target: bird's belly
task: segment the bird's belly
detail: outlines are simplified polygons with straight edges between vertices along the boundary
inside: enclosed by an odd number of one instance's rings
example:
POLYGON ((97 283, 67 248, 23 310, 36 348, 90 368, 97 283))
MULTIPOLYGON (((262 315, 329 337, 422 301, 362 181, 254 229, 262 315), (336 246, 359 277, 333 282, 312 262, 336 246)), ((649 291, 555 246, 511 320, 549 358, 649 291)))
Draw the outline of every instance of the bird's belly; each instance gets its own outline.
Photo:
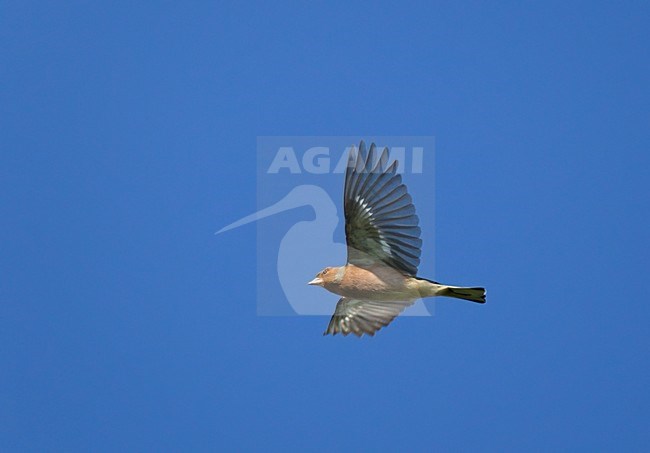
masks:
POLYGON ((413 300, 419 297, 407 289, 401 290, 397 289, 382 291, 349 289, 341 291, 340 295, 349 298, 363 300, 386 301, 400 301, 413 300))

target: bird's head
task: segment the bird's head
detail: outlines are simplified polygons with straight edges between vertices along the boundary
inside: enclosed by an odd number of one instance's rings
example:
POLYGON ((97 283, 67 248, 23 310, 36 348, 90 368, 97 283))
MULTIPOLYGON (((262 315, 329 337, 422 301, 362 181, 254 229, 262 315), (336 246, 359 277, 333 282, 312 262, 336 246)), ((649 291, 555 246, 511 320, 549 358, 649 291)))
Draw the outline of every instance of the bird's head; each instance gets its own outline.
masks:
POLYGON ((310 285, 315 285, 324 287, 329 284, 335 282, 337 272, 338 268, 327 267, 317 274, 315 278, 307 283, 310 285))

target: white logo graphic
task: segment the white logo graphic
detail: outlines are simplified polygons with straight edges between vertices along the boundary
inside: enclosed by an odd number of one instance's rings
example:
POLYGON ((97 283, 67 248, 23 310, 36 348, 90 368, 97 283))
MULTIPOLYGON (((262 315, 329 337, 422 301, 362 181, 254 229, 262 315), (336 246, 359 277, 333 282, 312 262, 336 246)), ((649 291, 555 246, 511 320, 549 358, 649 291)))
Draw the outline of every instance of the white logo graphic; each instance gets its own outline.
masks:
MULTIPOLYGON (((287 300, 297 315, 332 315, 338 298, 334 295, 321 289, 308 286, 307 282, 318 272, 327 266, 346 264, 346 244, 334 242, 334 232, 340 220, 337 211, 337 207, 328 193, 318 185, 297 185, 278 202, 241 219, 219 230, 218 234, 300 207, 308 206, 312 208, 315 216, 313 220, 298 221, 288 229, 280 241, 276 262, 264 263, 265 272, 275 271, 287 300)), ((419 300, 404 312, 402 316, 431 316, 423 302, 419 300)))

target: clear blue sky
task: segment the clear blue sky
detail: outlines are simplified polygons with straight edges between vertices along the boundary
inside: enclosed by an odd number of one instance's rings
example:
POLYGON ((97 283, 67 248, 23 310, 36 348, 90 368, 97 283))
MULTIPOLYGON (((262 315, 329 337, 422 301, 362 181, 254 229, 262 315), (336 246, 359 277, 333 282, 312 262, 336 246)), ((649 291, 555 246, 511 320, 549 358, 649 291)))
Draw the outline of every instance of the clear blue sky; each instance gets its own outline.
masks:
MULTIPOLYGON (((0 448, 4 451, 214 449, 332 449, 466 450, 583 449, 647 451, 650 441, 650 339, 648 175, 650 164, 650 8, 646 2, 528 2, 314 3, 304 6, 235 2, 107 2, 40 3, 11 0, 0 5, 0 448), (256 136, 264 135, 432 135, 436 137, 435 229, 424 233, 424 258, 435 263, 437 280, 487 286, 489 302, 483 306, 451 300, 436 301, 434 318, 400 318, 373 339, 321 337, 326 317, 257 317, 256 312, 256 238, 254 224, 216 237, 215 230, 256 210, 256 136)), ((413 196, 421 206, 428 200, 422 183, 413 196)))

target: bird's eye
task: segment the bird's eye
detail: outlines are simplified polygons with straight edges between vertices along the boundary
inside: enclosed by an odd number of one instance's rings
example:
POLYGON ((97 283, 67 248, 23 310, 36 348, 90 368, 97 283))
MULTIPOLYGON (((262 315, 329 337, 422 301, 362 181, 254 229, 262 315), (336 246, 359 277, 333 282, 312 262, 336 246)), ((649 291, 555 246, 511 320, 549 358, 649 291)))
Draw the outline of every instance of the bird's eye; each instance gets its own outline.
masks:
POLYGON ((327 274, 328 270, 329 269, 324 269, 322 272, 323 275, 327 274))

